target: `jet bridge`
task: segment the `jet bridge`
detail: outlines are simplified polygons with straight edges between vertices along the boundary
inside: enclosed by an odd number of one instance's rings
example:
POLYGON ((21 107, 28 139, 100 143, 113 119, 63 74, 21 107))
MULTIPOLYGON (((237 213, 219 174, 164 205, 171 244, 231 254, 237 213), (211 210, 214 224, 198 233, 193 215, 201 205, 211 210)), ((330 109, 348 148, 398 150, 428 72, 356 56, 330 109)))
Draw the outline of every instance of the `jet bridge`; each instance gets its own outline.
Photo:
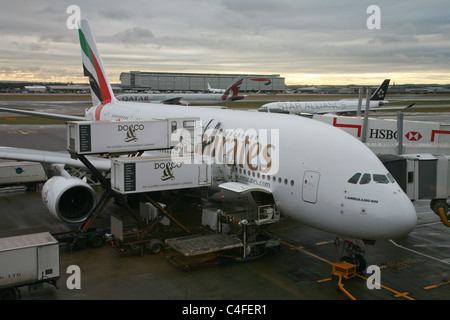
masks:
POLYGON ((450 156, 443 156, 427 154, 412 154, 399 156, 393 155, 379 155, 380 159, 402 188, 411 200, 430 199, 430 207, 440 218, 445 225, 450 227, 449 205, 450 191, 450 156))

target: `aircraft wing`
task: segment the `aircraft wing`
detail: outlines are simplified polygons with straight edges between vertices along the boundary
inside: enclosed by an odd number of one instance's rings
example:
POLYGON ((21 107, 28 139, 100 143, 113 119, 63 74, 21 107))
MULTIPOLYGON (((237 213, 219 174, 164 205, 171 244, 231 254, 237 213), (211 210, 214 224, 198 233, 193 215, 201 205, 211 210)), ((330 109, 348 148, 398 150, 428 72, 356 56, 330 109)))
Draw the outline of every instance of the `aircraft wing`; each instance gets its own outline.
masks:
POLYGON ((387 111, 404 110, 410 108, 416 104, 414 103, 411 104, 405 107, 383 107, 371 108, 370 111, 387 111))
POLYGON ((239 182, 228 182, 220 184, 219 183, 218 187, 226 190, 234 192, 239 194, 243 194, 254 191, 260 191, 271 194, 270 193, 272 192, 270 190, 263 187, 244 184, 239 182))
POLYGON ((0 112, 7 112, 35 116, 47 118, 63 120, 70 121, 86 121, 91 120, 85 117, 75 116, 60 114, 53 114, 41 112, 18 109, 1 107, 0 108, 0 112))
MULTIPOLYGON (((62 164, 73 167, 85 168, 82 162, 78 160, 72 159, 69 153, 63 153, 30 149, 17 148, 9 147, 0 147, 0 159, 6 159, 28 161, 51 164, 62 164)), ((89 160, 97 169, 102 170, 109 170, 111 167, 111 162, 109 159, 93 158, 89 158, 89 160)))
POLYGON ((164 100, 158 101, 163 104, 174 105, 181 105, 181 101, 182 97, 175 97, 177 98, 172 98, 164 100))

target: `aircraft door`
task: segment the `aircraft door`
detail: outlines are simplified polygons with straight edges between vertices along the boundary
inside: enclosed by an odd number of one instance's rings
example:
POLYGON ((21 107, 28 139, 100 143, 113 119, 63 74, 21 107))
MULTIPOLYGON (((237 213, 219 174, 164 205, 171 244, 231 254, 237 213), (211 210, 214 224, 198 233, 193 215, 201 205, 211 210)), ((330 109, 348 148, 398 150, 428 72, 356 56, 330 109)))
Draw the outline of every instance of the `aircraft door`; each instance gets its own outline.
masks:
POLYGON ((320 177, 320 173, 315 171, 311 171, 307 170, 304 174, 303 181, 303 185, 302 198, 305 202, 316 203, 317 201, 318 193, 318 189, 320 177))

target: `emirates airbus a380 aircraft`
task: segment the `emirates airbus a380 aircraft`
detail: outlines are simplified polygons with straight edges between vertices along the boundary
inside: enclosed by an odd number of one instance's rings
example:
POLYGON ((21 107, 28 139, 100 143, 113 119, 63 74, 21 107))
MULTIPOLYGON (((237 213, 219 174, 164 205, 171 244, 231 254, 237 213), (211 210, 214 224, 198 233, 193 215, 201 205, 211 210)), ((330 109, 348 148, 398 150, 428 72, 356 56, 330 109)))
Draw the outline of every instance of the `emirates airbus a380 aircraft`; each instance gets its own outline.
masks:
MULTIPOLYGON (((27 111, 19 111, 24 113, 70 120, 105 121, 181 117, 200 117, 205 131, 213 127, 212 134, 227 142, 220 151, 226 158, 233 152, 225 147, 242 151, 243 155, 234 154, 233 161, 228 163, 216 163, 212 166, 222 166, 222 172, 234 165, 236 169, 235 174, 225 175, 215 182, 220 188, 228 190, 238 189, 271 196, 282 214, 306 225, 348 238, 369 240, 388 239, 404 236, 416 226, 417 218, 413 204, 375 154, 362 143, 338 128, 310 119, 277 114, 209 108, 178 106, 118 101, 114 96, 102 63, 88 20, 82 20, 79 31, 84 73, 90 78, 93 106, 86 111, 85 117, 75 117, 27 111), (278 138, 269 141, 262 136, 275 131, 278 138), (255 133, 254 137, 247 137, 250 131, 255 133), (257 158, 265 161, 251 161, 257 158)), ((62 203, 53 203, 53 214, 63 220, 84 219, 90 212, 82 205, 77 213, 71 212, 70 216, 63 211, 63 201, 68 201, 61 195, 72 187, 91 188, 78 178, 56 176, 47 181, 43 191, 58 194, 53 198, 62 203)), ((67 156, 55 153, 4 147, 0 149, 0 158, 19 159, 76 165, 76 161, 67 156)), ((104 169, 110 165, 109 161, 98 160, 93 164, 104 169)), ((1 108, 4 111, 13 112, 17 109, 1 108)), ((92 197, 92 193, 86 192, 85 197, 92 197)))

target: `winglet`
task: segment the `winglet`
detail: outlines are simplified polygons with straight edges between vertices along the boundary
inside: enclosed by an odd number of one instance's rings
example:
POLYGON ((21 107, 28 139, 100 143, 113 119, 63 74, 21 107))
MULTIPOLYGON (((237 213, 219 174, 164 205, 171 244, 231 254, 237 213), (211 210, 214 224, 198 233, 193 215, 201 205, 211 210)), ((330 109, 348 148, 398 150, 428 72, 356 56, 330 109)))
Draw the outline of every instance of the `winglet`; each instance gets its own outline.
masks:
POLYGON ((106 74, 98 49, 92 32, 88 20, 82 19, 80 22, 79 33, 79 37, 81 48, 83 69, 84 71, 84 75, 89 77, 93 106, 103 105, 112 101, 116 100, 106 74))

